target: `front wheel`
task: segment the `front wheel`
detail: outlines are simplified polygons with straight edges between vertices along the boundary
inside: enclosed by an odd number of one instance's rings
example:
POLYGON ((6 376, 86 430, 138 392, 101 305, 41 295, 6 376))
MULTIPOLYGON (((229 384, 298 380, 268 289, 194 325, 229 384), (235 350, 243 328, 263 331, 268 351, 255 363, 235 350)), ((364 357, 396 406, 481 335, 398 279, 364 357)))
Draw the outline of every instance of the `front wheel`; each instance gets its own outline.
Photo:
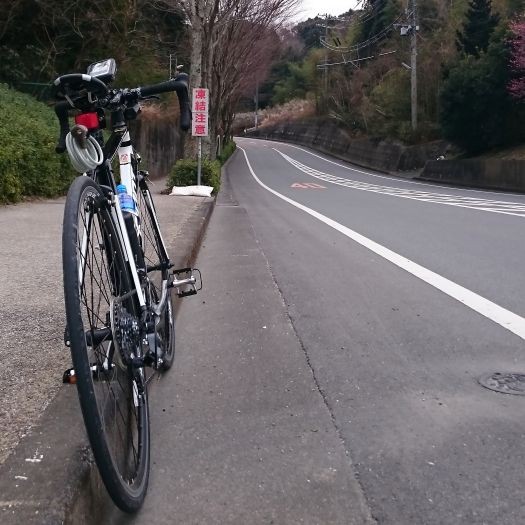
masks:
POLYGON ((150 451, 148 403, 143 368, 135 366, 142 355, 138 303, 130 273, 121 244, 117 226, 114 222, 111 204, 94 181, 84 176, 76 179, 71 186, 66 200, 63 228, 63 265, 65 302, 68 332, 80 403, 85 424, 97 466, 107 490, 117 506, 125 512, 135 512, 141 507, 148 486, 150 451))

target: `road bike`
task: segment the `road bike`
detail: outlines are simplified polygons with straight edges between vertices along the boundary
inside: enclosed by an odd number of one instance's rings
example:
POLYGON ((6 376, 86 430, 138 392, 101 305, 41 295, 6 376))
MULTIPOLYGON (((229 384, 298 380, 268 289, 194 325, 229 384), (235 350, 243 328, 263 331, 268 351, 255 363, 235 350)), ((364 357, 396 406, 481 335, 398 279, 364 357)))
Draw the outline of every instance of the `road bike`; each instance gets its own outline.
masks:
POLYGON ((135 512, 141 507, 147 490, 150 465, 150 434, 148 404, 148 384, 154 375, 171 367, 175 350, 175 322, 171 293, 174 288, 180 298, 195 294, 201 287, 200 271, 190 268, 173 270, 161 233, 151 193, 148 187, 148 173, 140 169, 140 156, 133 146, 127 123, 137 118, 140 112, 140 103, 161 93, 175 91, 179 99, 181 128, 186 131, 191 123, 187 74, 181 73, 169 81, 144 87, 119 89, 109 87, 116 74, 116 63, 112 58, 90 65, 86 74, 69 74, 58 77, 52 85, 56 100, 55 109, 60 125, 57 153, 68 152, 73 167, 81 174, 71 183, 65 204, 62 241, 64 290, 66 317, 65 343, 71 350, 73 367, 64 373, 64 382, 76 383, 81 409, 95 461, 106 489, 117 506, 125 512, 135 512), (111 162, 118 163, 118 184, 111 162), (74 113, 75 125, 70 128, 69 115, 74 113))

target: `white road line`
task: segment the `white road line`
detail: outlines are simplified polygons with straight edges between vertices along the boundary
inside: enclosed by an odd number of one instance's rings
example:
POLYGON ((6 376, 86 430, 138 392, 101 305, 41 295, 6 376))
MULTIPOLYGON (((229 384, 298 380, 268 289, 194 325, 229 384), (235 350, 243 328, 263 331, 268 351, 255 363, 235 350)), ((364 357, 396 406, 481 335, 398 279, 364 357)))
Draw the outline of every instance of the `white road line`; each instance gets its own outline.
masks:
POLYGON ((315 218, 346 236, 366 248, 453 298, 506 329, 525 340, 525 319, 485 298, 430 270, 404 257, 333 220, 279 193, 266 185, 258 178, 251 165, 245 150, 239 146, 245 157, 249 170, 257 183, 275 196, 315 218))
MULTIPOLYGON (((449 186, 445 184, 433 184, 429 182, 421 182, 394 177, 386 175, 381 175, 369 171, 365 171, 357 167, 349 166, 328 159, 301 147, 289 143, 285 143, 277 141, 270 141, 263 139, 257 139, 262 142, 269 142, 274 144, 278 144, 283 146, 297 149, 324 161, 342 168, 348 170, 374 177, 408 184, 418 185, 424 187, 428 187, 445 188, 454 190, 458 190, 459 188, 453 186, 449 186)), ((496 191, 467 188, 460 188, 466 191, 478 193, 486 193, 496 195, 506 195, 515 197, 523 195, 518 193, 496 191)))
POLYGON ((525 207, 523 204, 504 201, 493 200, 426 192, 417 190, 379 185, 338 177, 331 174, 319 171, 303 164, 275 148, 272 148, 284 158, 289 163, 304 173, 320 180, 352 189, 377 193, 385 195, 431 203, 452 206, 525 218, 525 207))

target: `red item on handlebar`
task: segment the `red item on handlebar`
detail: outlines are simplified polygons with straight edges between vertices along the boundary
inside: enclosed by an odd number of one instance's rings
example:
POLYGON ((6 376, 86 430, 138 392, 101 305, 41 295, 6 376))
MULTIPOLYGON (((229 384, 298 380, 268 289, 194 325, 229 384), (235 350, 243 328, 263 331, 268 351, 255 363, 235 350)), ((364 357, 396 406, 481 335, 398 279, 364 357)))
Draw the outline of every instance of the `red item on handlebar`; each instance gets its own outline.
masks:
POLYGON ((89 130, 97 129, 99 127, 99 123, 98 114, 95 112, 91 112, 89 113, 83 113, 75 116, 75 123, 84 126, 89 130))

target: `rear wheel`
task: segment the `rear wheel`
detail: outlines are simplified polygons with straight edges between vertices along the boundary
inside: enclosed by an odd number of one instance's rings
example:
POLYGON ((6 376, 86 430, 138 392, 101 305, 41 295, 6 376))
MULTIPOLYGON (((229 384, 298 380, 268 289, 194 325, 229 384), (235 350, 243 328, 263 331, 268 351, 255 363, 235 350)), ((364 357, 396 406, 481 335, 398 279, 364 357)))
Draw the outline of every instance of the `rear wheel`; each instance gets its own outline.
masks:
MULTIPOLYGON (((157 303, 162 295, 162 288, 163 282, 168 280, 169 274, 169 259, 164 247, 159 228, 155 207, 145 180, 141 180, 138 195, 138 204, 141 233, 141 245, 147 270, 150 299, 152 303, 157 303)), ((173 363, 175 352, 175 321, 171 293, 171 289, 168 289, 168 297, 164 311, 161 315, 156 326, 157 343, 160 350, 161 363, 159 367, 162 371, 169 369, 173 363)))
POLYGON ((65 300, 67 323, 79 398, 85 424, 97 466, 107 490, 118 507, 127 512, 137 511, 142 504, 147 490, 150 458, 149 418, 144 369, 135 365, 142 357, 138 303, 132 280, 111 213, 111 205, 97 184, 88 177, 78 177, 71 186, 66 200, 63 229, 63 263, 65 300))

